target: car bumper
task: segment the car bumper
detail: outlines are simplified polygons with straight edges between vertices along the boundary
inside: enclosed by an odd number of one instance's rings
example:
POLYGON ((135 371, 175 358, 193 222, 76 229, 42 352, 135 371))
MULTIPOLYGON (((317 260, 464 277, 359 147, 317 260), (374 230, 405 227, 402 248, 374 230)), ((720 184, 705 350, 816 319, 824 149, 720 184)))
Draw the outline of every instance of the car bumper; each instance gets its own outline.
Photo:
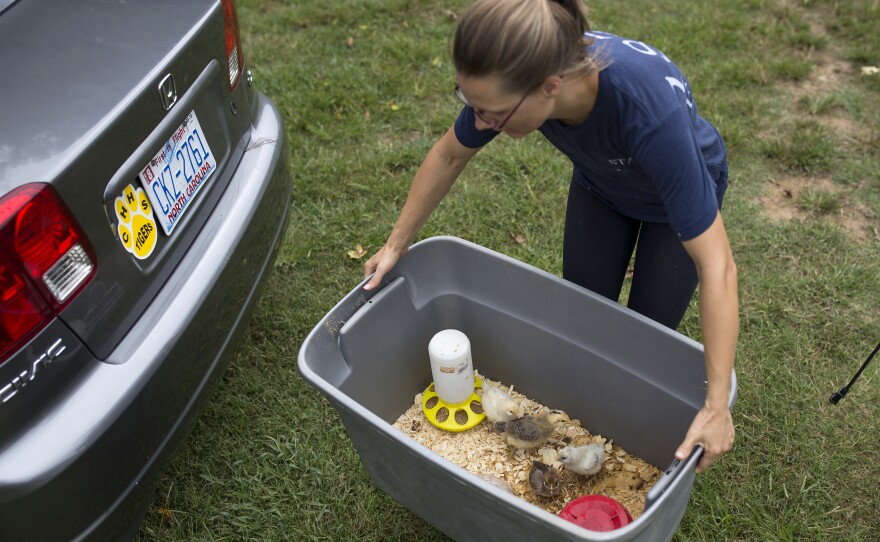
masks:
MULTIPOLYGON (((235 349, 236 338, 243 331, 273 263, 288 224, 291 188, 281 117, 273 102, 257 93, 249 147, 206 225, 155 299, 107 360, 86 361, 59 400, 54 402, 37 423, 0 449, 0 541, 31 540, 112 539, 128 529, 152 499, 151 486, 165 467, 179 441, 188 434, 200 405, 206 400, 235 349)), ((45 331, 66 333, 71 353, 87 353, 62 322, 56 322, 45 331)))

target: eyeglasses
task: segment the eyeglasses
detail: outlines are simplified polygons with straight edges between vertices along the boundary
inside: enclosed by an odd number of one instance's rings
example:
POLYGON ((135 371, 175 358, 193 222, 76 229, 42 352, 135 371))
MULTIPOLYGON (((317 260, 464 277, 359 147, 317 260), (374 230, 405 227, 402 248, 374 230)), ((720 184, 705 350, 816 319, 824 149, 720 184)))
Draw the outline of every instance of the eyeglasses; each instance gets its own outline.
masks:
POLYGON ((482 115, 479 111, 470 104, 462 92, 457 82, 454 87, 454 92, 458 100, 463 104, 472 108, 475 114, 480 120, 489 125, 489 128, 500 132, 532 91, 527 92, 500 123, 496 123, 496 121, 488 119, 482 115))

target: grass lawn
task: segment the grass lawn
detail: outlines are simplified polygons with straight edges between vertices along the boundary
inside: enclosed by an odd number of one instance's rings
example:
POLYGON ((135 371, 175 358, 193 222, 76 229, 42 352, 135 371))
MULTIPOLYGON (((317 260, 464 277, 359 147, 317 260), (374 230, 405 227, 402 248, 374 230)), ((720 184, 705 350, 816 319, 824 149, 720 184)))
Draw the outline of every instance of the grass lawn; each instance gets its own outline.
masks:
MULTIPOLYGON (((880 66, 880 7, 877 0, 629 0, 595 0, 590 3, 592 26, 653 44, 675 61, 688 76, 702 114, 718 127, 730 148, 731 180, 723 212, 740 273, 741 330, 737 361, 739 397, 734 416, 738 434, 734 450, 698 479, 674 541, 793 540, 880 541, 880 358, 874 362, 838 406, 830 406, 828 396, 846 383, 880 339, 880 74, 862 74, 863 67, 880 66)), ((359 243, 370 255, 382 245, 403 203, 412 176, 433 142, 451 125, 458 111, 447 47, 457 18, 469 1, 379 0, 240 0, 239 11, 246 55, 257 87, 274 99, 284 116, 295 187, 290 228, 265 293, 239 352, 192 434, 161 481, 137 540, 328 541, 447 540, 444 535, 372 486, 334 410, 296 371, 297 352, 308 332, 339 299, 362 279, 362 261, 348 255, 359 243)), ((443 234, 457 235, 556 274, 561 274, 562 224, 571 165, 537 133, 517 141, 502 136, 480 153, 421 232, 420 238, 443 234)), ((700 341, 695 302, 679 331, 700 341)))

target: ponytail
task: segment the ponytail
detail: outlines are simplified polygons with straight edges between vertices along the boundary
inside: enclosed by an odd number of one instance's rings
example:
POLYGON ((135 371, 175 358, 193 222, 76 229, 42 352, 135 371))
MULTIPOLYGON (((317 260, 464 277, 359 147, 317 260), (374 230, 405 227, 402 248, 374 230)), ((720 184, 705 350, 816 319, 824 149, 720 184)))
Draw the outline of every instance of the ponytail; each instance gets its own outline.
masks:
POLYGON ((581 35, 587 32, 590 32, 590 26, 588 20, 588 14, 586 6, 582 0, 550 0, 551 3, 554 3, 560 6, 575 20, 578 25, 581 35))

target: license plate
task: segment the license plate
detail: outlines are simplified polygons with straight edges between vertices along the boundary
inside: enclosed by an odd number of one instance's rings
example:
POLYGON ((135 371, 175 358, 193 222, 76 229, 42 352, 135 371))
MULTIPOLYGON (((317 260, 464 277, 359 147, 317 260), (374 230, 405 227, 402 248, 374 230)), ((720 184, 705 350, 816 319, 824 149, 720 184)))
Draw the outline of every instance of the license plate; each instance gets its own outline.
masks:
POLYGON ((207 180, 216 171, 216 160, 208 145, 194 110, 186 117, 178 128, 139 174, 139 178, 153 207, 156 218, 166 235, 170 234, 207 180))

